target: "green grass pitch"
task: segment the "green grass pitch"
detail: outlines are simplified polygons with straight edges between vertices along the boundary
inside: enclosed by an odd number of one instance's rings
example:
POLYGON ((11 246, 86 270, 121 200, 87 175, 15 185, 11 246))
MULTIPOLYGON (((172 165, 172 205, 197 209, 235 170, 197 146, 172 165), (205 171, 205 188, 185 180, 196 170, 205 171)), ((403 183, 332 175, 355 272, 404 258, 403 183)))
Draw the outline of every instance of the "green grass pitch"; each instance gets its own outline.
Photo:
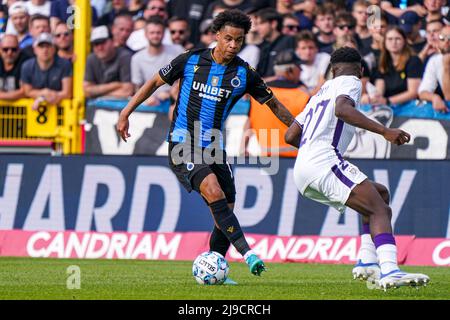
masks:
POLYGON ((450 300, 450 267, 419 267, 403 266, 405 271, 426 273, 431 277, 431 283, 426 287, 418 289, 406 287, 385 291, 368 289, 365 282, 353 280, 351 274, 352 265, 340 265, 285 263, 267 263, 269 270, 260 277, 252 276, 244 263, 231 263, 230 277, 240 284, 236 286, 202 286, 197 284, 191 274, 192 261, 84 260, 21 258, 0 258, 0 299, 136 299, 165 300, 201 300, 220 299, 253 300, 360 299, 392 299, 399 300, 420 299, 441 299, 450 300), (78 266, 80 270, 81 288, 68 290, 67 285, 68 274, 67 268, 73 265, 78 266))

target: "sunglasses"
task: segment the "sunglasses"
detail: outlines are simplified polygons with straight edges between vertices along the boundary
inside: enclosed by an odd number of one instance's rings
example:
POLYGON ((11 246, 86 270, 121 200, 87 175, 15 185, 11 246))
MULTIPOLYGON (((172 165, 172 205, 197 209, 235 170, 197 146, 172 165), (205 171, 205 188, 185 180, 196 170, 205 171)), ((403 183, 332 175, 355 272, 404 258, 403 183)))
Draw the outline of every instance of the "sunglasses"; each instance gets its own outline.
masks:
POLYGON ((6 53, 9 51, 13 52, 14 53, 18 51, 18 48, 16 47, 4 47, 3 46, 2 51, 6 53))
POLYGON ((292 31, 300 31, 300 26, 296 25, 285 25, 284 27, 292 31))
POLYGON ((57 38, 59 38, 63 36, 66 37, 67 37, 71 34, 68 32, 62 32, 64 33, 60 33, 53 35, 57 38))
POLYGON ((165 8, 163 7, 148 7, 150 8, 146 8, 150 10, 155 10, 163 12, 165 11, 165 8))
POLYGON ((180 33, 178 34, 183 35, 185 32, 185 30, 170 30, 170 33, 173 34, 180 33))
POLYGON ((450 35, 446 35, 448 36, 442 34, 441 33, 438 37, 440 41, 446 41, 444 40, 450 41, 450 35))
POLYGON ((349 28, 347 29, 351 30, 355 28, 355 25, 351 24, 347 24, 349 25, 338 25, 338 27, 339 29, 344 30, 345 28, 349 28))

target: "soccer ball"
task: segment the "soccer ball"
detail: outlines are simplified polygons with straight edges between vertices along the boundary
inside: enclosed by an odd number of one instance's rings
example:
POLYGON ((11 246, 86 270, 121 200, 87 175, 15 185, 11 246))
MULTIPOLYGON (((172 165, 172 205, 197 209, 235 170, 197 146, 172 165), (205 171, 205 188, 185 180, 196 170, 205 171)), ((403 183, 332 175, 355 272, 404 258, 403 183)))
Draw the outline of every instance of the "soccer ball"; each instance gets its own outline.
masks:
POLYGON ((227 277, 229 272, 229 265, 225 258, 219 253, 214 251, 209 251, 201 254, 196 258, 193 264, 192 272, 195 279, 199 284, 206 285, 216 285, 223 284, 227 277))

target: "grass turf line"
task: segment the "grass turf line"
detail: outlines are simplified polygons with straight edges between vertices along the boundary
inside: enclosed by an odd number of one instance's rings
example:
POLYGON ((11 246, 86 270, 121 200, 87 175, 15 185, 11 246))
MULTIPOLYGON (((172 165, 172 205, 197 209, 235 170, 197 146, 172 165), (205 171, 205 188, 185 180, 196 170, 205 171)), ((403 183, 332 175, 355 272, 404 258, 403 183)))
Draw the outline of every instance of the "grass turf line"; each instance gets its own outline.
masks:
POLYGON ((0 262, 0 299, 139 299, 162 300, 209 300, 213 299, 260 300, 355 299, 396 299, 407 300, 450 299, 450 269, 446 267, 421 267, 401 266, 402 270, 428 274, 432 282, 426 287, 418 289, 405 287, 384 292, 380 290, 369 290, 364 282, 351 279, 352 265, 281 263, 268 263, 268 272, 264 272, 261 278, 251 275, 245 263, 231 263, 229 276, 240 284, 236 286, 202 286, 197 284, 191 274, 192 262, 188 261, 101 260, 50 259, 26 258, 9 258, 1 257, 0 262), (72 265, 79 266, 81 271, 81 289, 69 290, 66 285, 68 277, 67 268, 72 265))

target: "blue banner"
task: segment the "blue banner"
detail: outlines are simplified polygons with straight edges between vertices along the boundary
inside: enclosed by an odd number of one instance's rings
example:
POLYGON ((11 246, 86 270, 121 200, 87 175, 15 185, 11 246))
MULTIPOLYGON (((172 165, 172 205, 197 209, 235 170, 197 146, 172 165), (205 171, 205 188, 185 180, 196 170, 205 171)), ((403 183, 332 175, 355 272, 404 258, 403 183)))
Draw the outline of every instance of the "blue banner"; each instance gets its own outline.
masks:
MULTIPOLYGON (((0 159, 0 229, 98 231, 102 232, 123 231, 135 232, 148 231, 172 232, 177 231, 210 231, 213 225, 211 214, 201 197, 197 193, 187 194, 167 165, 167 157, 95 156, 70 156, 66 157, 2 155, 0 159)), ((280 159, 270 164, 272 168, 263 172, 260 164, 251 164, 254 158, 235 158, 233 167, 235 176, 237 193, 235 211, 245 231, 254 233, 286 235, 321 235, 326 236, 359 234, 360 222, 358 215, 349 209, 342 215, 333 209, 303 198, 298 192, 294 184, 292 174, 294 159, 280 159)), ((413 235, 420 237, 450 237, 450 161, 352 160, 371 179, 387 186, 391 193, 392 221, 396 234, 413 235)))

